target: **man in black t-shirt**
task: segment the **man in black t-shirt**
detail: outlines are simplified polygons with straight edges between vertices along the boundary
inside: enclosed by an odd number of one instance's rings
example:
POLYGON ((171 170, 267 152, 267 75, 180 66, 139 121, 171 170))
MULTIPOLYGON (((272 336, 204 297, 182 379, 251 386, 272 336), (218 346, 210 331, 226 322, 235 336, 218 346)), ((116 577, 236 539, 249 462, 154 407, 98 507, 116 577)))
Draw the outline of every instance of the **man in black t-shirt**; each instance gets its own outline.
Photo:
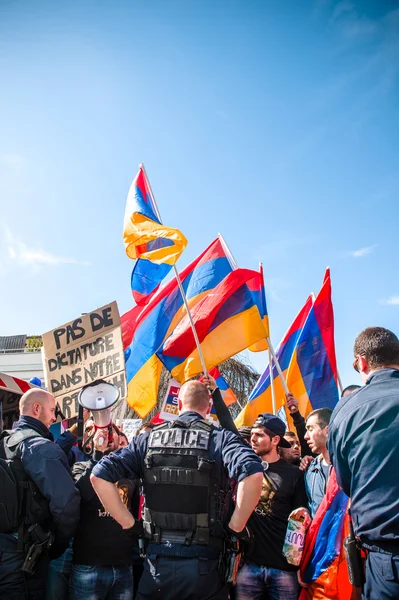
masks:
POLYGON ((270 599, 297 600, 298 594, 297 567, 288 563, 282 553, 288 519, 292 511, 296 510, 296 517, 304 516, 306 526, 310 518, 305 508, 307 501, 303 474, 298 467, 280 458, 278 448, 289 448, 289 442, 284 439, 285 425, 281 419, 269 413, 262 413, 256 420, 251 433, 251 444, 254 451, 261 457, 264 467, 264 482, 260 500, 248 523, 254 538, 254 543, 246 558, 245 563, 238 575, 236 595, 237 600, 270 599))
MULTIPOLYGON (((125 446, 123 438, 116 429, 113 433, 113 439, 109 443, 107 433, 103 430, 99 430, 93 440, 94 446, 93 458, 88 462, 75 463, 73 467, 73 475, 81 495, 81 512, 79 525, 73 543, 73 567, 70 585, 70 600, 78 600, 85 598, 107 598, 107 600, 131 600, 133 593, 133 578, 132 573, 133 547, 137 542, 137 537, 132 530, 124 530, 105 509, 94 490, 90 481, 90 475, 93 468, 102 457, 125 446)), ((123 479, 115 485, 124 504, 137 519, 139 500, 138 481, 123 479)))

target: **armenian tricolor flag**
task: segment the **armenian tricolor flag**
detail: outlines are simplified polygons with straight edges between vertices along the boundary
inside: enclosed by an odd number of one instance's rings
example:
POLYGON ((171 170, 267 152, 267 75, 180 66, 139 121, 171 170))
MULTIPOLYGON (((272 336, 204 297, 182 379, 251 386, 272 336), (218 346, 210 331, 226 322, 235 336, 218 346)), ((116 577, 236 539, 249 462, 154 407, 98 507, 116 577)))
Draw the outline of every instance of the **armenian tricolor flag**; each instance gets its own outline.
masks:
POLYGON ((229 406, 235 403, 237 399, 233 391, 227 382, 221 374, 217 366, 209 370, 209 374, 214 378, 219 389, 221 393, 223 399, 226 405, 229 406))
MULTIPOLYGON (((128 387, 127 402, 143 419, 156 404, 160 373, 163 365, 155 353, 163 342, 172 332, 185 314, 183 300, 175 277, 152 295, 143 308, 135 312, 136 306, 121 318, 125 352, 128 387)), ((216 287, 231 271, 231 267, 220 240, 217 239, 210 244, 206 250, 180 273, 180 277, 190 308, 216 287)))
POLYGON ((140 165, 138 173, 131 186, 128 194, 125 212, 123 237, 128 258, 138 259, 132 274, 132 292, 136 303, 141 303, 149 294, 153 293, 175 263, 187 245, 187 240, 179 230, 164 226, 160 221, 150 186, 143 165, 140 165))
POLYGON ((302 581, 308 585, 301 591, 300 600, 351 600, 353 588, 349 581, 348 571, 343 548, 343 541, 349 532, 349 527, 347 511, 349 499, 339 487, 336 480, 335 469, 332 468, 325 495, 318 509, 307 533, 300 570, 302 581))
MULTIPOLYGON (((247 348, 252 344, 266 337, 267 332, 255 298, 251 291, 252 287, 256 289, 260 288, 260 273, 246 269, 236 269, 225 277, 223 281, 209 294, 194 307, 191 313, 207 368, 211 368, 247 348)), ((162 344, 157 354, 174 378, 182 383, 203 371, 198 351, 187 315, 179 324, 168 339, 162 344)))
MULTIPOLYGON (((252 284, 251 291, 254 296, 257 305, 263 321, 266 333, 266 337, 270 337, 269 328, 269 324, 266 300, 263 271, 263 267, 264 266, 260 265, 260 280, 253 280, 252 284)), ((256 352, 264 351, 268 349, 268 345, 266 339, 263 339, 254 344, 249 347, 249 351, 256 352)))
MULTIPOLYGON (((337 371, 334 342, 334 325, 333 310, 331 298, 331 283, 329 270, 327 270, 321 290, 317 297, 309 296, 304 306, 292 324, 276 351, 278 360, 290 391, 299 400, 299 409, 302 415, 306 416, 313 409, 325 407, 334 408, 338 400, 337 371)), ((247 404, 236 420, 237 427, 244 425, 251 426, 260 412, 272 412, 272 404, 270 382, 270 371, 268 366, 257 383, 248 400, 247 404)), ((277 411, 284 405, 285 393, 275 366, 273 372, 275 382, 277 411)), ((289 423, 291 418, 286 410, 287 419, 289 423)))

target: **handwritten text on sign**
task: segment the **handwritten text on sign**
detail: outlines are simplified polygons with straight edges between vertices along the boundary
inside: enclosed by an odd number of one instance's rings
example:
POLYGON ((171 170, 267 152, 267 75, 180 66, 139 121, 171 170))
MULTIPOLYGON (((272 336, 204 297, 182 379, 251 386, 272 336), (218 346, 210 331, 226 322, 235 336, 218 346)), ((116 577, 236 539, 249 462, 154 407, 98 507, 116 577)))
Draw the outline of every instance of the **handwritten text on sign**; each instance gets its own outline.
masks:
POLYGON ((126 396, 125 366, 119 312, 115 301, 108 305, 84 315, 43 335, 44 359, 48 389, 60 403, 61 412, 69 418, 75 414, 78 408, 77 399, 77 394, 83 386, 99 379, 104 379, 118 385, 122 399, 126 396))

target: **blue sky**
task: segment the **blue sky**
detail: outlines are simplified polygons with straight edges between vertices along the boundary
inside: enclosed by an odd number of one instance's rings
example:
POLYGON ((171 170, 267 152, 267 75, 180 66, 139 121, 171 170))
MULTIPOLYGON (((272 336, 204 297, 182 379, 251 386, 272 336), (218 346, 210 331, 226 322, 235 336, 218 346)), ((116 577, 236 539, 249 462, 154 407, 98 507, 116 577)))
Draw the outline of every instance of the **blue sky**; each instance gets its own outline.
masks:
MULTIPOLYGON (((399 2, 387 1, 201 0, 96 1, 70 0, 63 2, 17 0, 0 2, 1 135, 0 140, 0 271, 2 284, 0 334, 39 334, 116 298, 122 313, 132 306, 130 287, 131 262, 125 256, 121 233, 126 196, 139 162, 145 164, 165 224, 180 228, 190 242, 179 263, 188 264, 221 230, 239 265, 254 269, 263 260, 272 338, 276 345, 311 291, 319 291, 326 265, 331 267, 336 324, 336 344, 339 367, 344 384, 359 382, 351 368, 353 339, 363 327, 379 324, 399 332, 398 230, 399 154, 399 2)), ((255 366, 261 371, 267 359, 263 355, 250 355, 255 366)))

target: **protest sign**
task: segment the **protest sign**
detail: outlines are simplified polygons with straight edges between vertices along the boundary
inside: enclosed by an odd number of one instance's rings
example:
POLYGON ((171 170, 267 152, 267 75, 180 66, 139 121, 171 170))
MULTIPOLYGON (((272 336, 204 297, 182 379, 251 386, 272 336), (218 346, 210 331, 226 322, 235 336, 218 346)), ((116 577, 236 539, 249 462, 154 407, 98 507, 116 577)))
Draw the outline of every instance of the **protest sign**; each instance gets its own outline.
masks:
POLYGON ((180 387, 181 387, 179 383, 175 380, 171 379, 167 390, 165 396, 159 416, 160 418, 168 421, 175 420, 178 416, 178 403, 177 399, 180 387))
POLYGON ((82 387, 99 379, 103 379, 118 386, 122 400, 126 397, 126 386, 125 365, 121 333, 120 318, 116 301, 107 305, 84 315, 43 335, 43 361, 46 378, 47 388, 56 398, 59 409, 59 418, 67 419, 76 415, 79 409, 78 394, 82 387))
POLYGON ((211 410, 208 414, 207 416, 207 420, 208 422, 216 427, 220 427, 220 424, 218 418, 216 414, 215 408, 212 401, 212 406, 211 410))
POLYGON ((130 443, 132 439, 135 435, 137 431, 140 427, 142 423, 142 419, 123 419, 121 422, 121 429, 126 436, 129 442, 130 443))
MULTIPOLYGON (((165 396, 160 413, 159 414, 160 419, 171 421, 171 420, 175 420, 178 416, 178 403, 177 399, 180 387, 181 387, 179 383, 174 379, 171 379, 167 390, 165 396)), ((210 412, 207 416, 207 421, 211 424, 217 427, 220 426, 218 418, 214 407, 212 402, 212 407, 210 412)))

